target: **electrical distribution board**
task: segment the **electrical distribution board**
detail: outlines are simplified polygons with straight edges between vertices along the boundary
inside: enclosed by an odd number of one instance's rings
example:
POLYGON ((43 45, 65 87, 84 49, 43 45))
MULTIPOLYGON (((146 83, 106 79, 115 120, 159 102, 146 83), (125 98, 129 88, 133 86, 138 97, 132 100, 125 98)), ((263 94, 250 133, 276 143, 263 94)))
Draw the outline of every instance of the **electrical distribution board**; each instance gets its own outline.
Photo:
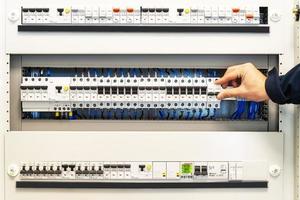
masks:
MULTIPOLYGON (((64 69, 64 73, 68 76, 68 73, 74 77, 61 77, 60 70, 54 69, 42 70, 31 68, 23 70, 23 79, 20 87, 21 91, 22 111, 26 117, 35 119, 42 118, 54 118, 61 117, 74 119, 74 117, 83 118, 80 113, 90 119, 158 119, 162 120, 167 119, 175 119, 197 120, 215 118, 217 113, 219 118, 227 118, 230 114, 226 108, 228 105, 236 103, 233 99, 229 99, 230 102, 223 102, 221 109, 221 101, 216 98, 218 94, 223 88, 214 83, 218 78, 219 69, 210 71, 198 69, 143 69, 127 68, 109 69, 78 69, 72 70, 64 69)), ((241 100, 238 111, 231 117, 234 119, 241 119, 245 111, 246 103, 249 110, 248 115, 248 119, 263 118, 263 104, 241 100)))
POLYGON ((5 18, 2 27, 5 32, 5 65, 0 69, 6 83, 3 98, 4 103, 1 112, 5 113, 3 123, 4 141, 5 191, 0 200, 19 200, 24 199, 39 200, 42 195, 47 199, 115 199, 176 199, 273 200, 293 200, 294 187, 290 180, 294 177, 293 164, 293 136, 292 109, 287 106, 280 106, 270 101, 255 102, 240 98, 217 99, 218 94, 225 89, 214 82, 223 76, 229 66, 245 63, 252 63, 265 75, 275 67, 281 76, 293 66, 292 39, 283 35, 292 36, 292 3, 279 0, 228 1, 220 0, 207 0, 184 2, 178 0, 128 1, 119 2, 88 0, 84 2, 54 0, 37 3, 33 0, 5 0, 5 18))

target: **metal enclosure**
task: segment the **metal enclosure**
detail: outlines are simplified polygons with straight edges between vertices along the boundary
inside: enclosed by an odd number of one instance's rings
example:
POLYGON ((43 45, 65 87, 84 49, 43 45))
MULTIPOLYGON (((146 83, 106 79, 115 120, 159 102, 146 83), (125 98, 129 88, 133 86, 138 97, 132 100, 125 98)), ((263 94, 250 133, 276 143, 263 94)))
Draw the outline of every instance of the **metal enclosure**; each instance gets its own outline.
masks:
MULTIPOLYGON (((209 0, 183 2, 177 1, 118 1, 114 2, 89 0, 82 2, 76 0, 64 1, 55 0, 51 1, 15 0, 1 0, 0 5, 0 15, 0 66, 1 77, 0 122, 0 200, 39 199, 100 199, 199 199, 204 198, 213 200, 222 199, 251 200, 292 200, 298 197, 298 175, 298 169, 294 172, 295 160, 294 147, 296 130, 294 124, 294 107, 290 105, 279 106, 269 102, 268 120, 264 121, 191 121, 109 121, 85 120, 81 121, 59 120, 27 120, 22 118, 20 90, 23 67, 55 68, 91 67, 152 67, 179 68, 183 65, 192 68, 200 67, 211 69, 226 69, 228 66, 245 62, 253 62, 261 69, 268 70, 276 66, 281 74, 286 73, 294 64, 294 27, 292 10, 294 2, 278 0, 271 1, 265 0, 246 2, 239 0, 230 2, 222 0, 209 0), (45 7, 63 7, 76 4, 99 5, 113 5, 120 6, 139 6, 141 3, 148 6, 185 6, 202 4, 206 6, 225 5, 245 7, 250 6, 263 6, 269 8, 269 21, 270 33, 215 33, 186 33, 182 32, 168 33, 82 32, 22 32, 17 30, 21 22, 21 7, 37 7, 41 4, 45 7), (186 162, 204 161, 209 162, 242 162, 249 163, 244 179, 249 180, 263 180, 267 182, 267 187, 237 188, 142 188, 112 188, 108 189, 98 188, 17 188, 17 183, 24 181, 19 173, 23 162, 59 162, 96 162, 100 161, 119 162, 173 162, 177 161, 186 162), (15 168, 18 172, 15 176, 11 174, 15 168)), ((78 182, 77 180, 67 180, 64 184, 78 182)), ((164 183, 163 179, 153 183, 164 183)), ((147 183, 147 179, 137 183, 147 183)), ((297 148, 299 140, 295 140, 297 148)), ((86 180, 79 182, 90 182, 86 180)))

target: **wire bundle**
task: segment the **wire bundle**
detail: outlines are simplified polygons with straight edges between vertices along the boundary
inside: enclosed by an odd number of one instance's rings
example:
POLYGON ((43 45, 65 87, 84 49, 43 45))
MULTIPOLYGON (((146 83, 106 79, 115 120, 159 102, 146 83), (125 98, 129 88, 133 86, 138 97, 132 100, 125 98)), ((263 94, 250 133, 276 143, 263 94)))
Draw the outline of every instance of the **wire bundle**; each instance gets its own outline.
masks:
POLYGON ((253 120, 257 119, 256 118, 256 114, 258 113, 259 107, 259 103, 255 102, 250 102, 248 113, 248 119, 253 120))
POLYGON ((245 111, 246 106, 246 102, 243 98, 242 100, 238 100, 237 103, 237 107, 236 111, 232 114, 231 119, 236 120, 241 119, 243 114, 245 111))

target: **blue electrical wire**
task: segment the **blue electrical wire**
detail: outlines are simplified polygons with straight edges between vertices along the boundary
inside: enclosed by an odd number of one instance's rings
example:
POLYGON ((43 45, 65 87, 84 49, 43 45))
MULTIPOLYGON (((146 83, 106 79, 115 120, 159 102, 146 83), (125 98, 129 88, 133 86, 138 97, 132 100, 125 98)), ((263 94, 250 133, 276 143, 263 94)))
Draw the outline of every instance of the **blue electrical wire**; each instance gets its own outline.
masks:
POLYGON ((248 119, 255 120, 257 112, 258 112, 259 107, 259 103, 255 102, 250 102, 248 113, 248 119))
POLYGON ((210 112, 209 118, 214 119, 216 115, 216 109, 215 108, 211 108, 209 114, 210 112))
POLYGON ((167 72, 171 78, 175 77, 175 74, 173 70, 171 69, 167 69, 167 72))
POLYGON ((247 101, 243 100, 241 102, 241 107, 238 117, 238 119, 241 119, 242 116, 245 111, 246 106, 246 102, 247 101))
POLYGON ((136 77, 140 77, 141 75, 141 73, 139 69, 134 68, 133 70, 134 74, 136 77))
POLYGON ((193 109, 191 110, 190 111, 190 115, 188 119, 191 120, 193 120, 196 112, 198 112, 194 109, 193 109))
POLYGON ((231 117, 231 119, 237 120, 235 119, 241 119, 242 116, 245 110, 246 102, 244 99, 242 100, 238 100, 237 103, 237 109, 233 114, 231 117))
POLYGON ((171 69, 170 71, 172 75, 170 76, 173 77, 180 77, 180 73, 179 69, 171 69))
POLYGON ((46 75, 48 77, 52 76, 51 75, 51 71, 48 67, 46 75))
POLYGON ((141 110, 141 113, 140 120, 143 120, 144 118, 144 110, 141 110))
POLYGON ((204 110, 200 109, 199 109, 198 113, 197 120, 201 120, 202 116, 202 111, 204 110))
POLYGON ((102 117, 102 110, 98 109, 100 110, 97 110, 97 119, 101 119, 102 117))
POLYGON ((103 69, 103 75, 104 77, 108 77, 108 71, 105 67, 105 69, 103 69))
POLYGON ((138 109, 136 111, 136 118, 134 119, 141 119, 143 113, 142 110, 138 109))
POLYGON ((128 109, 122 109, 122 119, 126 120, 127 118, 128 120, 128 109))
POLYGON ((179 69, 175 69, 174 72, 175 70, 175 75, 176 77, 180 77, 181 75, 181 74, 179 69))
POLYGON ((204 114, 202 113, 203 114, 201 118, 201 119, 205 119, 209 117, 210 115, 210 109, 206 108, 204 114), (205 112, 206 112, 206 113, 205 114, 205 112))
POLYGON ((109 67, 108 72, 109 77, 113 77, 113 70, 114 69, 110 68, 109 67))
POLYGON ((123 121, 124 117, 124 109, 121 109, 121 118, 123 121))
POLYGON ((186 120, 190 120, 189 119, 191 115, 191 112, 189 110, 185 110, 186 115, 185 118, 186 120))
POLYGON ((181 110, 181 119, 185 119, 186 121, 189 117, 190 113, 189 111, 185 109, 186 110, 181 110))
POLYGON ((136 119, 135 109, 134 111, 134 109, 130 109, 129 116, 130 114, 130 119, 133 119, 131 120, 136 119))
POLYGON ((195 71, 197 77, 202 77, 203 75, 202 70, 200 69, 196 69, 196 73, 195 71))
POLYGON ((129 71, 129 75, 130 77, 134 77, 134 72, 133 68, 130 68, 129 71))
POLYGON ((103 117, 104 119, 108 119, 108 109, 104 109, 103 112, 103 117))
POLYGON ((115 118, 119 120, 120 118, 121 120, 121 111, 120 113, 121 109, 117 109, 113 112, 115 112, 115 118))
POLYGON ((166 71, 164 70, 166 69, 158 69, 158 76, 161 77, 166 77, 167 75, 166 71))
POLYGON ((173 115, 173 110, 171 109, 167 109, 168 117, 167 119, 170 120, 172 120, 174 116, 173 115))
POLYGON ((184 69, 183 72, 183 76, 185 77, 189 77, 190 75, 189 70, 188 69, 184 69))
POLYGON ((164 114, 163 110, 159 110, 158 112, 159 114, 159 118, 160 120, 164 119, 165 114, 164 114))

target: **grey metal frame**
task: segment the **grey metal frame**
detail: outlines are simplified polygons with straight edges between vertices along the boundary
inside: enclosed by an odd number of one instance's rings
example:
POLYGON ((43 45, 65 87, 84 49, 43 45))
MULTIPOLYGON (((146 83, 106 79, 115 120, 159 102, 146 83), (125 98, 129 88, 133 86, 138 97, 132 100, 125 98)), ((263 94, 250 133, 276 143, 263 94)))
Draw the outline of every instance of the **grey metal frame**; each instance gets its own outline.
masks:
POLYGON ((101 131, 194 131, 278 131, 278 106, 270 101, 268 104, 268 121, 241 121, 232 123, 227 121, 135 121, 121 120, 123 121, 101 120, 84 120, 80 121, 56 120, 21 120, 21 114, 20 93, 19 88, 22 76, 22 67, 65 67, 63 68, 73 67, 160 67, 158 66, 177 68, 183 67, 198 68, 209 68, 224 69, 229 66, 251 61, 261 69, 268 70, 273 67, 278 67, 279 60, 278 55, 79 55, 11 55, 10 68, 10 126, 12 131, 101 131))

